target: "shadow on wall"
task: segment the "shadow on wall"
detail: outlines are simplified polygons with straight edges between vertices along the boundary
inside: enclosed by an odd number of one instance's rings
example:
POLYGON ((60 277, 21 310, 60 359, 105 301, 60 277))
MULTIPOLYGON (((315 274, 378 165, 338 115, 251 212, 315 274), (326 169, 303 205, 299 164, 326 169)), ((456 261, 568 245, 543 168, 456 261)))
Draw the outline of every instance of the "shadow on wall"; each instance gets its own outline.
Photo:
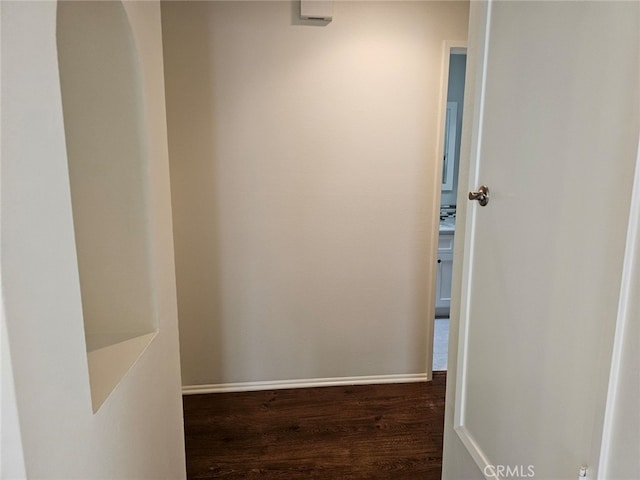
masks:
MULTIPOLYGON (((212 126, 215 130, 214 114, 216 110, 213 95, 215 78, 211 66, 211 41, 207 14, 201 10, 207 8, 207 2, 190 2, 188 10, 179 2, 162 2, 165 78, 172 201, 174 233, 174 244, 176 255, 176 277, 180 323, 189 324, 189 337, 180 336, 181 364, 184 379, 186 372, 198 371, 197 366, 205 362, 217 377, 223 377, 225 371, 222 323, 214 320, 222 317, 220 244, 219 211, 209 198, 217 198, 217 157, 214 131, 206 130, 212 126), (166 22, 174 9, 190 15, 188 22, 166 22), (186 55, 179 38, 188 37, 199 46, 186 55), (203 192, 207 192, 207 198, 202 198, 203 192)), ((208 383, 206 379, 189 379, 195 383, 208 383)))
POLYGON ((119 2, 63 2, 57 4, 57 42, 62 101, 77 255, 87 347, 90 351, 153 331, 155 324, 153 308, 150 257, 150 235, 148 229, 148 155, 146 118, 144 112, 141 75, 136 45, 123 4, 119 2))

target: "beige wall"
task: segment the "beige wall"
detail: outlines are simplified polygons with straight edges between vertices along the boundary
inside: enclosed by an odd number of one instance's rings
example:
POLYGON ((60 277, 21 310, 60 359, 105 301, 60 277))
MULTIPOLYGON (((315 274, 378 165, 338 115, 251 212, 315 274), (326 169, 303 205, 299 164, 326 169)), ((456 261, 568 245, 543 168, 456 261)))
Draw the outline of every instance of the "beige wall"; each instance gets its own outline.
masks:
MULTIPOLYGON (((173 267, 169 188, 159 2, 127 2, 125 7, 141 57, 145 111, 148 119, 149 157, 151 263, 154 268, 154 314, 159 333, 95 415, 92 410, 72 214, 56 46, 56 2, 2 2, 2 294, 6 315, 7 344, 12 365, 2 364, 3 384, 8 367, 12 367, 15 399, 25 465, 16 458, 5 476, 24 473, 32 479, 176 479, 185 478, 174 272, 173 267)), ((15 430, 10 438, 17 439, 15 430)))
POLYGON ((428 355, 428 322, 432 314, 434 219, 438 206, 436 148, 443 40, 466 40, 468 2, 334 2, 334 21, 325 26, 305 25, 297 19, 296 2, 163 2, 162 12, 183 381, 183 385, 338 377, 426 373, 428 355))

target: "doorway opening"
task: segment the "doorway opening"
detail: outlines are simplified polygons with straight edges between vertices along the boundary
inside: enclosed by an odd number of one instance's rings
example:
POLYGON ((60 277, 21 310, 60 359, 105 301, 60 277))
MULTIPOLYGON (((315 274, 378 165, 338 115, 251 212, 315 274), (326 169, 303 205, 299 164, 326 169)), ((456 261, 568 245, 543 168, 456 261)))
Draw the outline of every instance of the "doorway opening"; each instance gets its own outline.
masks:
POLYGON ((432 371, 447 370, 452 271, 458 183, 458 173, 466 68, 466 48, 460 47, 448 46, 449 53, 443 72, 447 72, 446 107, 444 115, 444 136, 442 152, 442 177, 440 201, 440 217, 438 239, 436 288, 434 320, 433 357, 432 371))

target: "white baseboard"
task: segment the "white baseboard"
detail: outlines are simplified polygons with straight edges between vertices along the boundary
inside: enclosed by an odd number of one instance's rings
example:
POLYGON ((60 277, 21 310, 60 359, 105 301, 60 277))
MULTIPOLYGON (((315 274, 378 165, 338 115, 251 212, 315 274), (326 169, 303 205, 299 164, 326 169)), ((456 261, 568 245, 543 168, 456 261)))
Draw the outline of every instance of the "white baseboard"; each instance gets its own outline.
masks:
POLYGON ((324 378, 273 381, 229 383, 217 384, 193 385, 183 386, 182 391, 183 395, 217 393, 255 391, 281 389, 356 385, 427 382, 427 373, 421 373, 419 374, 402 374, 324 378))

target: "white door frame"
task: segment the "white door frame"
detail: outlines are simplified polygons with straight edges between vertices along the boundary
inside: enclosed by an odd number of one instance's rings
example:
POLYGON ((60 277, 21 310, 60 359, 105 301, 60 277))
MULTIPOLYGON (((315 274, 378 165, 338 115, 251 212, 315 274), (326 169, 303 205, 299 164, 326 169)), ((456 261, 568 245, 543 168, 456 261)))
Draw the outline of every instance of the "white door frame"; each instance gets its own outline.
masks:
MULTIPOLYGON (((436 151, 436 187, 433 191, 433 205, 440 205, 440 199, 442 190, 443 166, 443 160, 445 144, 444 138, 446 125, 448 82, 451 54, 467 54, 467 41, 451 41, 447 40, 442 42, 441 76, 436 151)), ((431 295, 431 308, 427 326, 427 368, 427 379, 431 381, 433 370, 433 351, 435 316, 437 273, 437 264, 435 260, 438 255, 439 227, 439 215, 434 215, 433 220, 429 257, 433 262, 431 273, 432 284, 431 295)))

